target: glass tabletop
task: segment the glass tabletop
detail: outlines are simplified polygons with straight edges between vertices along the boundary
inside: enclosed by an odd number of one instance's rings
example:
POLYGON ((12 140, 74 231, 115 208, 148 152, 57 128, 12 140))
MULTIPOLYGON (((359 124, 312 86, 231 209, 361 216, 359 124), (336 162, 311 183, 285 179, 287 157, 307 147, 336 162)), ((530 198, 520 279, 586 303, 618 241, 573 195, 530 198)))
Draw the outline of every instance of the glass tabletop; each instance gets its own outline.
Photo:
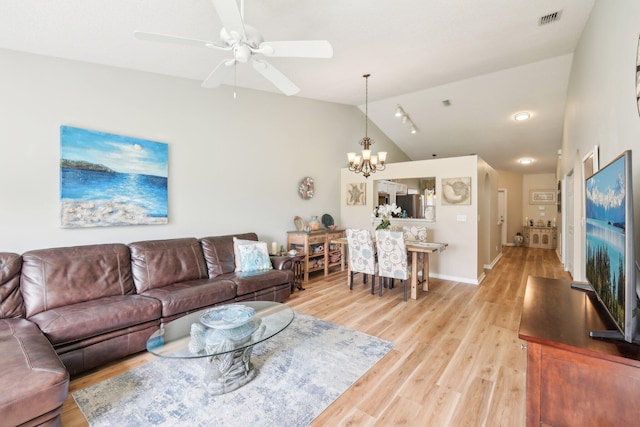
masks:
POLYGON ((170 358, 191 358, 208 357, 236 351, 247 348, 271 338, 287 328, 294 318, 294 311, 286 305, 281 303, 265 301, 249 301, 239 303, 212 307, 192 313, 168 323, 155 332, 147 341, 147 350, 155 355, 170 358), (253 310, 255 314, 246 323, 238 322, 239 313, 244 316, 253 310), (228 318, 233 327, 226 325, 218 320, 220 314, 228 318), (204 317, 204 322, 217 327, 207 327, 202 321, 204 317))

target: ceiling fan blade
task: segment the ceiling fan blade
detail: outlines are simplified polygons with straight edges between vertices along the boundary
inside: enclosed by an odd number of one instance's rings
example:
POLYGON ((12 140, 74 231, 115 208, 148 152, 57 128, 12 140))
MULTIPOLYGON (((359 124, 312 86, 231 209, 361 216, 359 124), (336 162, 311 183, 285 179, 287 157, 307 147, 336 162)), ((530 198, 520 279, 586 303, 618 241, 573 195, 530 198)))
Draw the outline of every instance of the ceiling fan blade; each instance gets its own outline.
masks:
POLYGON ((235 32, 238 36, 237 40, 242 40, 246 38, 243 19, 237 4, 236 0, 211 0, 224 28, 233 38, 235 32))
POLYGON ((215 88, 219 86, 232 69, 232 65, 236 64, 234 59, 225 59, 215 68, 203 82, 200 86, 207 88, 215 88))
POLYGON ((266 56, 273 57, 295 57, 318 58, 331 58, 333 55, 333 49, 331 44, 325 40, 317 40, 315 41, 270 41, 261 43, 260 47, 255 53, 262 53, 266 56))
POLYGON ((212 48, 227 51, 231 50, 231 47, 219 45, 214 42, 203 40, 170 35, 138 31, 134 31, 134 36, 140 40, 158 42, 179 44, 200 47, 212 48))
POLYGON ((301 90, 283 74, 269 63, 263 60, 252 60, 253 64, 253 68, 261 74, 287 96, 294 95, 301 90))

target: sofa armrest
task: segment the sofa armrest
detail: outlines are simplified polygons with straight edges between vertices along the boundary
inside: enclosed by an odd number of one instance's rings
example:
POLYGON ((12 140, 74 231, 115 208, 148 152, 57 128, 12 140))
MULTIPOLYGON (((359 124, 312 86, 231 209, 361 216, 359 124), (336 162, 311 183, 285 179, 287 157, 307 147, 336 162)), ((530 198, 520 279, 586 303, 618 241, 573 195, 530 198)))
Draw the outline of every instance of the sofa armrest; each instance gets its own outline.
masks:
POLYGON ((274 269, 279 270, 292 270, 293 268, 293 260, 291 257, 287 256, 270 256, 271 261, 274 269))

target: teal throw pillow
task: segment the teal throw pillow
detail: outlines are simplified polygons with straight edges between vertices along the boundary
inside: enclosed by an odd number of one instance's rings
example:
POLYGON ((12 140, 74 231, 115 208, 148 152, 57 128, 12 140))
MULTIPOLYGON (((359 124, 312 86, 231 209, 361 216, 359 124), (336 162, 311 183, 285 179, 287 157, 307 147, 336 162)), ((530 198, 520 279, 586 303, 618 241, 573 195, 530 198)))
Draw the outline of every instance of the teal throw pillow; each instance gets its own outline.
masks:
POLYGON ((238 251, 240 256, 241 272, 250 272, 264 270, 269 270, 273 269, 269 255, 266 242, 254 242, 252 243, 238 244, 238 251))

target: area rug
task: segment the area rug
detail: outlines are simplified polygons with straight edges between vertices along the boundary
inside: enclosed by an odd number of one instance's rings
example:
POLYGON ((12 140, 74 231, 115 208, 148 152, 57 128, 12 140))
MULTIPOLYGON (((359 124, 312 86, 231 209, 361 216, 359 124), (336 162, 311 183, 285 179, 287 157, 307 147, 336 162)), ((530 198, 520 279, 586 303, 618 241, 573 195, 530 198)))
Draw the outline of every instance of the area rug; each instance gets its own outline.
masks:
POLYGON ((215 396, 208 395, 203 387, 204 359, 178 360, 161 358, 113 378, 72 393, 73 397, 91 426, 279 426, 283 427, 306 426, 318 415, 393 348, 393 343, 297 312, 296 317, 290 326, 278 335, 254 348, 252 361, 258 372, 255 378, 243 387, 227 394, 215 396))

